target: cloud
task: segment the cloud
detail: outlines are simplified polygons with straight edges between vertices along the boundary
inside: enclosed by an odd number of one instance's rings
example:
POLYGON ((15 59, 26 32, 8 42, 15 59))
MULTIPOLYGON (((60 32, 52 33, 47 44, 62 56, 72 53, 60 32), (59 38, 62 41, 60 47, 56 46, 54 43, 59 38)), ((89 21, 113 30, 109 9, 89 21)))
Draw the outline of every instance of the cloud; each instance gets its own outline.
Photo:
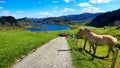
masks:
POLYGON ((15 13, 19 14, 24 13, 24 11, 16 11, 15 13))
POLYGON ((93 13, 104 12, 104 11, 99 8, 95 7, 86 7, 88 8, 83 8, 81 11, 81 13, 93 13))
POLYGON ((3 9, 2 5, 1 7, 0 5, 0 9, 3 9))
POLYGON ((89 0, 90 3, 95 3, 93 4, 98 3, 108 3, 114 0, 89 0))
POLYGON ((5 3, 5 1, 4 0, 0 0, 0 3, 5 3))
POLYGON ((0 15, 6 15, 4 16, 9 15, 10 15, 10 11, 9 11, 5 10, 7 11, 2 11, 1 10, 0 15))
POLYGON ((70 2, 72 0, 65 0, 66 3, 70 2))
POLYGON ((54 15, 47 13, 49 12, 38 12, 37 14, 37 18, 43 18, 52 17, 54 15))
POLYGON ((76 6, 83 7, 88 7, 93 6, 89 3, 86 2, 82 3, 76 4, 76 6))
POLYGON ((65 8, 61 11, 59 12, 68 12, 75 11, 75 9, 67 8, 65 8))

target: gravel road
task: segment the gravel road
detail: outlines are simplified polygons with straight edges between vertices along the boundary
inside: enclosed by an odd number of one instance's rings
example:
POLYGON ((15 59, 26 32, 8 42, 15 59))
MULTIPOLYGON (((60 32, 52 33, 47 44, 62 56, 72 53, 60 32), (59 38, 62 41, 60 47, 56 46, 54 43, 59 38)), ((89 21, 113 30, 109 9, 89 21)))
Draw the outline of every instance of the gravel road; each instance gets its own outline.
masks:
POLYGON ((67 38, 61 37, 57 37, 59 38, 56 38, 52 40, 36 50, 36 51, 31 54, 30 54, 21 61, 15 64, 12 68, 72 68, 72 64, 71 60, 70 51, 69 52, 70 48, 68 46, 66 39, 67 38))

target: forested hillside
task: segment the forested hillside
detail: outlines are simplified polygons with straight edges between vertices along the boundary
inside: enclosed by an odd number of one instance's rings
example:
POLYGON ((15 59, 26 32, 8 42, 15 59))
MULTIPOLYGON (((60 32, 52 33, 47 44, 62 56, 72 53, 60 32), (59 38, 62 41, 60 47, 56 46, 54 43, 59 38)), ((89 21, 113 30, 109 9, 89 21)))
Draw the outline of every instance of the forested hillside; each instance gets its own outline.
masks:
POLYGON ((117 10, 111 11, 110 11, 98 16, 89 23, 87 25, 91 26, 98 27, 110 26, 115 25, 116 20, 117 21, 120 21, 120 9, 117 10))
POLYGON ((17 19, 18 21, 25 25, 32 25, 34 22, 29 18, 25 17, 23 18, 17 19))
POLYGON ((9 25, 10 26, 17 25, 18 22, 17 21, 14 17, 10 16, 1 16, 0 19, 0 24, 3 25, 9 25))
POLYGON ((40 21, 39 22, 39 23, 52 24, 61 24, 70 23, 72 21, 70 19, 59 17, 51 17, 49 18, 44 19, 40 21))
POLYGON ((83 14, 71 15, 63 16, 61 17, 66 18, 76 21, 90 21, 96 17, 104 13, 81 13, 83 14))

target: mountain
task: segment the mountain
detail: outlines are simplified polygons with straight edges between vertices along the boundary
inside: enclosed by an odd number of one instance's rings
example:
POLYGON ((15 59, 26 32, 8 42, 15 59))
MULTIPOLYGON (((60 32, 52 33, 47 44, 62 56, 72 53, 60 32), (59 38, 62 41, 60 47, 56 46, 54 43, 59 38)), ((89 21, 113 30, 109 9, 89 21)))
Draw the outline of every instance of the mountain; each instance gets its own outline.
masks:
POLYGON ((110 11, 98 16, 89 23, 85 25, 87 25, 97 27, 101 27, 108 26, 115 25, 115 21, 120 21, 120 9, 117 10, 111 11, 110 11))
POLYGON ((79 24, 84 23, 90 21, 96 17, 104 13, 93 13, 95 14, 91 13, 84 13, 82 14, 74 15, 70 15, 57 17, 52 17, 46 18, 44 19, 39 21, 39 23, 43 23, 56 24, 79 24))
POLYGON ((46 18, 30 18, 33 22, 37 23, 42 20, 46 18))
POLYGON ((8 24, 12 25, 16 25, 17 24, 17 20, 18 21, 24 25, 31 25, 35 23, 41 23, 56 24, 64 25, 69 24, 78 24, 90 21, 96 17, 97 16, 102 14, 104 13, 94 13, 96 14, 88 13, 85 13, 81 14, 71 15, 56 17, 42 18, 26 18, 28 17, 21 18, 16 20, 14 17, 10 16, 4 16, 0 17, 0 24, 5 25, 6 24, 10 25, 8 24))
POLYGON ((32 23, 42 23, 55 24, 74 24, 78 23, 76 24, 81 23, 87 22, 92 20, 96 17, 104 13, 84 13, 82 14, 71 15, 56 17, 42 18, 29 18, 25 17, 25 18, 18 19, 18 21, 23 22, 25 24, 29 24, 29 22, 32 23))
POLYGON ((24 17, 25 18, 16 19, 19 21, 23 23, 23 24, 30 25, 34 23, 30 18, 24 17))
POLYGON ((59 17, 51 17, 44 19, 38 22, 40 23, 53 24, 64 24, 70 22, 70 19, 59 17))
POLYGON ((96 17, 104 13, 84 13, 82 14, 73 15, 61 16, 61 17, 70 19, 74 21, 90 21, 96 17))
POLYGON ((17 21, 14 17, 10 16, 1 16, 0 19, 0 24, 3 25, 10 25, 11 26, 15 25, 16 26, 18 22, 17 21))

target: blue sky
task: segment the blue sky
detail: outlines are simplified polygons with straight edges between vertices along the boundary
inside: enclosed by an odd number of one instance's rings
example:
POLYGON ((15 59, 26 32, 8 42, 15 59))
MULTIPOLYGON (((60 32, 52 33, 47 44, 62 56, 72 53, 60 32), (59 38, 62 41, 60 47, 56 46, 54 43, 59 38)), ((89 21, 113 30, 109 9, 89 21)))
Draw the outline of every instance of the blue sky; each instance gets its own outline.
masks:
POLYGON ((115 10, 120 8, 120 0, 0 0, 0 16, 8 16, 10 15, 16 17, 14 18, 30 17, 38 18, 49 17, 60 16, 65 15, 76 14, 87 13, 85 12, 89 13, 93 13, 104 12, 115 10))

